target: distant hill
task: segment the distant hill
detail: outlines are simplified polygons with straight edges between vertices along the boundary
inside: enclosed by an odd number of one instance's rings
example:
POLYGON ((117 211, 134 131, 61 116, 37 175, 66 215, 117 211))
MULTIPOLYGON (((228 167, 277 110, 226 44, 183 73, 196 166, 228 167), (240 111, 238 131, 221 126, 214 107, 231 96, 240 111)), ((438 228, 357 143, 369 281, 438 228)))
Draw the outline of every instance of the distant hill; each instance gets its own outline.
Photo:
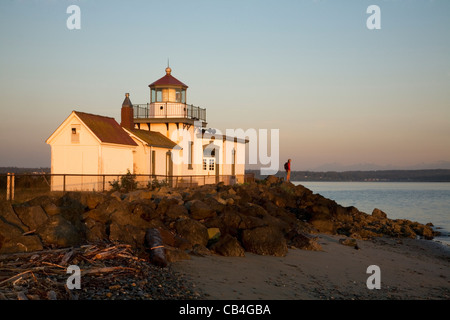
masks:
MULTIPOLYGON (((291 181, 375 181, 398 182, 450 182, 450 169, 428 169, 426 170, 384 170, 362 171, 345 171, 341 172, 335 171, 325 171, 321 172, 309 171, 291 171, 291 181)), ((247 170, 246 173, 255 173, 255 178, 263 179, 267 176, 260 175, 260 170, 247 170)), ((285 171, 280 171, 275 175, 279 177, 285 177, 285 171)))
POLYGON ((22 173, 42 173, 42 172, 46 173, 50 173, 50 168, 28 168, 8 167, 0 167, 0 174, 13 173, 17 174, 22 173))
POLYGON ((317 172, 321 172, 336 171, 340 172, 349 171, 375 171, 384 170, 382 171, 390 170, 388 171, 397 170, 420 170, 443 169, 450 169, 450 161, 437 161, 439 162, 427 163, 419 163, 414 165, 406 166, 401 166, 387 165, 383 166, 370 163, 363 163, 347 165, 343 165, 339 163, 330 163, 321 165, 317 167, 311 168, 310 171, 317 172))

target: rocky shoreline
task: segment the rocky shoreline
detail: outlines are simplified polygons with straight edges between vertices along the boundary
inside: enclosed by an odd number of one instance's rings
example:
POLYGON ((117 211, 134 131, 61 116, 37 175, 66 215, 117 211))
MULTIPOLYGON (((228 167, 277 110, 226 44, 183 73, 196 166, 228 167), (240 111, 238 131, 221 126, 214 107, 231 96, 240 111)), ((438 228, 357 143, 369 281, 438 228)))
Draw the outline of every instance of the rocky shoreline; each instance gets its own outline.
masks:
MULTIPOLYGON (((60 197, 52 196, 41 196, 21 204, 0 203, 0 253, 3 257, 13 254, 45 251, 51 249, 80 248, 87 245, 106 243, 110 246, 120 244, 129 246, 129 250, 148 262, 150 249, 144 240, 149 229, 158 230, 164 247, 164 257, 169 264, 181 260, 190 259, 191 255, 204 256, 210 255, 233 256, 245 256, 246 252, 259 255, 286 256, 289 248, 317 251, 324 250, 317 239, 317 234, 327 234, 342 237, 341 244, 358 248, 357 240, 366 240, 385 236, 395 238, 422 238, 430 240, 437 234, 430 224, 424 225, 413 221, 389 219, 385 213, 375 208, 372 214, 367 214, 354 207, 344 207, 300 185, 296 186, 272 175, 263 180, 232 186, 222 184, 201 186, 195 188, 175 189, 163 187, 152 190, 140 190, 129 192, 97 193, 89 192, 70 192, 60 197)), ((6 276, 1 275, 0 282, 5 281, 6 276)))

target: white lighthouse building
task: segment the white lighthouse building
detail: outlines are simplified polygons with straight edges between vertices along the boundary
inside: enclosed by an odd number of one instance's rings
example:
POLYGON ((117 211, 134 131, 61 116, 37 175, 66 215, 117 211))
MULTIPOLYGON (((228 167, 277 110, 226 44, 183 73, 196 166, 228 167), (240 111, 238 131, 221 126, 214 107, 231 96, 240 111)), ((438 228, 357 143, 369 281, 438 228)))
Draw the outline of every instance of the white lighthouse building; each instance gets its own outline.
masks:
POLYGON ((167 181, 171 186, 213 183, 223 181, 227 183, 243 182, 245 173, 245 145, 248 141, 242 138, 223 135, 217 130, 208 128, 206 120, 206 109, 187 103, 187 92, 188 86, 174 77, 171 68, 167 67, 164 76, 150 84, 149 103, 132 105, 128 92, 122 104, 120 126, 113 118, 77 111, 73 111, 46 141, 51 147, 51 170, 54 176, 52 190, 94 190, 105 189, 105 182, 113 179, 112 175, 121 175, 130 172, 137 175, 138 180, 142 182, 154 179, 167 181))

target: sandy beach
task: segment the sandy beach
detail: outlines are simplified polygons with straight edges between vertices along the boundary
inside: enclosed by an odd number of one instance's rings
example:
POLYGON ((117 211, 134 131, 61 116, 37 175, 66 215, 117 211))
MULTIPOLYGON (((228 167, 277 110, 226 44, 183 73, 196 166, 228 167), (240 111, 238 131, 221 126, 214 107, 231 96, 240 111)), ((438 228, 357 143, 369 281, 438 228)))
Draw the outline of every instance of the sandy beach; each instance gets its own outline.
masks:
POLYGON ((401 299, 419 299, 450 300, 450 248, 434 241, 406 239, 378 238, 372 241, 357 240, 358 249, 340 244, 339 240, 343 237, 320 234, 318 240, 324 251, 309 251, 290 248, 286 257, 262 256, 246 252, 244 257, 225 257, 216 255, 202 256, 191 256, 190 260, 176 262, 171 266, 175 271, 184 275, 194 283, 199 291, 203 292, 208 299, 247 300, 334 300, 343 299, 347 300, 358 299, 370 300, 401 299), (366 272, 370 265, 380 266, 381 276, 381 289, 367 289, 366 281, 372 275, 366 272))

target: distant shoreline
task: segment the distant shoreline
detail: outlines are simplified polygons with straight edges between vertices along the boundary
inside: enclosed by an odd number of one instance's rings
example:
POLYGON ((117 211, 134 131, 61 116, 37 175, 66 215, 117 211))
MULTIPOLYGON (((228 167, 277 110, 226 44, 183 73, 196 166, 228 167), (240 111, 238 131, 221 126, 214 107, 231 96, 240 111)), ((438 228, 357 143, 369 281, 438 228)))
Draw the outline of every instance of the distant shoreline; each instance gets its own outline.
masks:
MULTIPOLYGON (((318 182, 322 181, 331 182, 450 182, 450 169, 422 169, 418 170, 381 170, 359 171, 291 171, 291 181, 296 181, 300 182, 305 181, 318 182)), ((51 169, 46 167, 34 168, 8 167, 0 167, 0 174, 12 173, 19 174, 28 173, 32 174, 41 173, 50 173, 51 169)), ((265 179, 268 175, 261 175, 259 170, 246 170, 246 173, 253 173, 256 179, 265 179)), ((280 170, 275 176, 285 178, 285 172, 280 170)))
MULTIPOLYGON (((450 169, 430 169, 428 170, 384 170, 362 171, 345 171, 341 172, 335 171, 318 172, 308 171, 291 171, 291 181, 311 181, 318 182, 322 181, 331 182, 450 182, 450 169)), ((246 173, 253 173, 256 179, 263 179, 267 177, 266 175, 261 175, 259 170, 246 170, 246 173)), ((285 177, 285 171, 280 171, 275 175, 278 177, 285 177)))

